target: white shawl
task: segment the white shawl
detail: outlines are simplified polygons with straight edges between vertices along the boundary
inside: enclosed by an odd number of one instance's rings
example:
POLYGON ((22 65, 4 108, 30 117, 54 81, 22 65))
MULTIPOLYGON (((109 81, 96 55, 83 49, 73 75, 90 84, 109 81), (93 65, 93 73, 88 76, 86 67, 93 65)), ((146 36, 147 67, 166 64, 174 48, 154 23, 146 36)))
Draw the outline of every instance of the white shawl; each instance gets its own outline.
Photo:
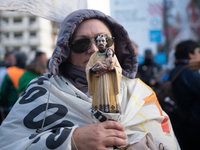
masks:
MULTIPOLYGON (((59 76, 51 77, 48 73, 32 80, 14 106, 10 113, 0 127, 0 150, 16 149, 18 150, 55 149, 60 150, 71 149, 71 136, 75 128, 89 124, 99 122, 99 120, 95 118, 91 111, 92 100, 76 88, 67 80, 59 76), (36 129, 41 128, 44 120, 46 105, 48 103, 44 125, 44 131, 40 133, 36 133, 36 129)), ((129 80, 131 79, 122 78, 121 85, 121 90, 119 96, 122 111, 121 114, 101 113, 101 115, 107 119, 113 119, 121 123, 125 128, 125 132, 128 136, 128 142, 131 144, 138 142, 148 133, 158 149, 160 143, 164 144, 165 150, 174 150, 179 149, 179 145, 178 145, 172 129, 171 124, 166 114, 162 111, 153 91, 139 79, 129 80)))

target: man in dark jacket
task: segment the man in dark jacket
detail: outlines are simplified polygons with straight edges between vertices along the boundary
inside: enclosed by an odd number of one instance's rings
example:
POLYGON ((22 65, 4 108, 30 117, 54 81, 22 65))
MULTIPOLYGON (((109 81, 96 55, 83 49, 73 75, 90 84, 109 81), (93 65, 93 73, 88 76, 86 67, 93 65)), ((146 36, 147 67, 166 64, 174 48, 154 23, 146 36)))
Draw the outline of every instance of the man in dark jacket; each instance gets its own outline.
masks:
MULTIPOLYGON (((173 82, 173 90, 179 104, 179 107, 183 109, 188 117, 186 117, 186 120, 178 120, 179 118, 175 119, 179 121, 175 121, 171 120, 174 128, 174 131, 180 144, 182 150, 194 149, 198 147, 200 139, 200 135, 199 137, 200 131, 199 129, 200 125, 200 74, 199 70, 192 70, 188 67, 179 75, 175 82, 173 82)), ((175 56, 176 60, 175 63, 176 67, 172 70, 170 74, 169 79, 172 79, 179 69, 186 65, 192 60, 200 60, 200 51, 199 46, 196 42, 189 40, 188 41, 184 41, 180 43, 176 46, 175 56)))

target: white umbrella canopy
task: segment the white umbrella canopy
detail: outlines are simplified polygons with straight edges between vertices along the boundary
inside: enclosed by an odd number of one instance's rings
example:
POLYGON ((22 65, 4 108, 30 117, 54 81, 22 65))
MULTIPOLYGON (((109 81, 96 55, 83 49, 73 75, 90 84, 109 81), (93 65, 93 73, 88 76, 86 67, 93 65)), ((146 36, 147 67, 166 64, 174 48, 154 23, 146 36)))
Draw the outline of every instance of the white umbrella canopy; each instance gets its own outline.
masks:
POLYGON ((37 16, 53 21, 60 23, 61 23, 68 14, 73 11, 78 9, 82 9, 87 8, 87 0, 0 0, 0 10, 15 11, 29 12, 30 13, 36 16, 37 16))

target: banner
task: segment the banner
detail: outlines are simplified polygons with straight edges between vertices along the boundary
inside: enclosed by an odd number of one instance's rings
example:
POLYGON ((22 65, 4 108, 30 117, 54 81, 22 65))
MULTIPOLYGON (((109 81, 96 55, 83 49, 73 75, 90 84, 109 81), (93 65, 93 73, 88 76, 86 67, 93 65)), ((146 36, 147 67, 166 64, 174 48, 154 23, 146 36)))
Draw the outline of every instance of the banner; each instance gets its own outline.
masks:
POLYGON ((32 14, 49 20, 61 23, 63 20, 69 13, 78 9, 82 9, 87 8, 87 0, 44 0, 1 0, 0 5, 0 10, 15 11, 28 12, 32 14))

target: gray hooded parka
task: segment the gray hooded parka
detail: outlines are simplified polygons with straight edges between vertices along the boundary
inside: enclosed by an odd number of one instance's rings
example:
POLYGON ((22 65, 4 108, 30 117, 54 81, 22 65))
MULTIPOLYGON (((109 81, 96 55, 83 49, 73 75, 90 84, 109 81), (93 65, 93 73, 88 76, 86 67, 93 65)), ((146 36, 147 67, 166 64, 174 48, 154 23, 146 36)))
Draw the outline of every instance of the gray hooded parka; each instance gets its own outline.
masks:
POLYGON ((80 10, 78 10, 68 15, 61 24, 59 32, 56 46, 52 56, 50 60, 49 66, 51 74, 54 75, 60 74, 59 65, 64 62, 68 58, 70 53, 69 42, 72 37, 73 34, 78 27, 80 23, 84 21, 84 20, 93 19, 99 19, 105 21, 109 26, 112 31, 112 33, 115 38, 115 52, 119 62, 122 68, 122 74, 126 77, 130 78, 131 79, 135 78, 136 73, 138 64, 137 63, 137 57, 134 50, 133 46, 126 30, 122 26, 109 16, 108 16, 101 12, 96 10, 84 9, 80 10))

